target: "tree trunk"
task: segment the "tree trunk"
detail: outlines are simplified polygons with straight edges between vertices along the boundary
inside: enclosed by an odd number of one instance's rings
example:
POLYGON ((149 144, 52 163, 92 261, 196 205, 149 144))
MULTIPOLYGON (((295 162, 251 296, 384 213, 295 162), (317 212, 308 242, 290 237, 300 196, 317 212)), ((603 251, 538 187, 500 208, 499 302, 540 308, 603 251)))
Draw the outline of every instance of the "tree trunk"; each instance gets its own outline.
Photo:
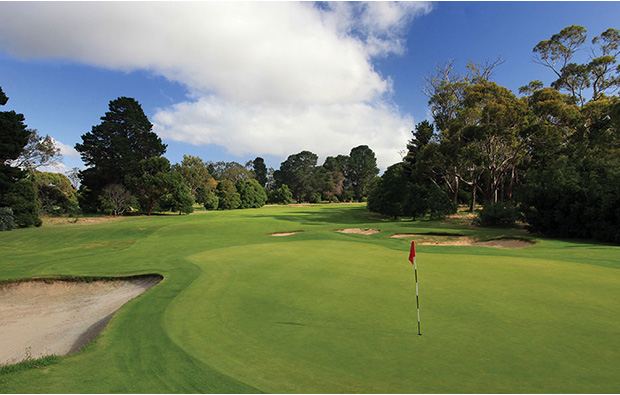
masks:
POLYGON ((148 214, 146 215, 150 216, 152 211, 153 206, 154 208, 154 203, 155 203, 154 199, 151 198, 149 201, 149 205, 148 214))
POLYGON ((472 198, 469 212, 474 212, 476 201, 476 190, 477 188, 475 184, 474 185, 473 187, 472 198))

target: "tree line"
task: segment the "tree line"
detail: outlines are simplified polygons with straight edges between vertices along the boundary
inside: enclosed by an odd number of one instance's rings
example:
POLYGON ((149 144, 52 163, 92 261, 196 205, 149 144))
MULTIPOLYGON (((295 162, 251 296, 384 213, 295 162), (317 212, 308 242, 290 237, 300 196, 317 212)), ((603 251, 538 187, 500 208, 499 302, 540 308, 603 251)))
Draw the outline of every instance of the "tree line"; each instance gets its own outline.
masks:
MULTIPOLYGON (((242 165, 236 162, 210 162, 195 156, 185 155, 180 163, 172 164, 164 156, 167 147, 152 130, 153 126, 135 98, 120 97, 109 102, 109 110, 101 118, 101 122, 81 137, 82 141, 75 146, 87 168, 68 175, 36 171, 37 167, 53 163, 60 153, 49 136, 43 138, 24 124, 24 116, 13 111, 0 113, 2 167, 0 167, 0 212, 3 229, 41 225, 40 214, 53 214, 104 213, 117 216, 132 213, 176 212, 183 214, 192 213, 196 203, 210 210, 257 208, 269 203, 361 201, 366 198, 371 183, 378 173, 374 152, 368 146, 357 146, 349 154, 326 158, 324 165, 317 165, 318 155, 306 150, 289 156, 277 170, 267 168, 263 158, 259 157, 242 165)), ((0 89, 2 106, 8 99, 0 89)))
POLYGON ((368 206, 371 210, 393 216, 440 216, 455 212, 458 204, 467 204, 472 212, 478 203, 484 204, 477 220, 482 224, 506 224, 521 218, 530 231, 560 237, 592 238, 620 243, 620 101, 617 95, 620 84, 620 68, 617 64, 620 41, 619 31, 610 28, 588 42, 585 27, 572 25, 533 47, 535 62, 553 71, 557 79, 547 86, 537 79, 520 88, 521 97, 492 81, 493 70, 503 62, 469 63, 465 74, 455 73, 453 61, 438 67, 435 74, 427 76, 424 91, 428 97, 433 120, 417 123, 403 161, 388 168, 370 194, 368 206), (577 62, 577 53, 589 53, 587 61, 577 62))

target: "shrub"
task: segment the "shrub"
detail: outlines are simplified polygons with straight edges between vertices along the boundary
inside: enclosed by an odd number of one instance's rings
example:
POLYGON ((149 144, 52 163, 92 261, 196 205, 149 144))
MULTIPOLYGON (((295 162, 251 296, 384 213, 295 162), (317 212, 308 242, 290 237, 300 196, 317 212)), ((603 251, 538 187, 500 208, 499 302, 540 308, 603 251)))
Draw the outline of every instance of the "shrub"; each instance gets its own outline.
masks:
POLYGON ((13 211, 13 215, 15 223, 18 227, 41 226, 43 222, 39 216, 39 204, 37 198, 37 193, 35 189, 34 184, 30 179, 21 179, 12 185, 7 193, 4 195, 2 205, 10 207, 13 211))
POLYGON ((0 207, 0 231, 6 231, 11 230, 15 228, 15 224, 12 209, 8 207, 0 207))
POLYGON ((280 188, 270 191, 269 195, 268 202, 272 204, 288 204, 293 202, 293 198, 292 193, 287 185, 283 184, 280 188))
POLYGON ((210 210, 215 210, 218 208, 219 204, 219 198, 214 194, 216 193, 208 193, 204 199, 205 200, 204 205, 205 209, 210 210))
POLYGON ((478 213, 478 217, 476 218, 475 223, 480 226, 506 226, 513 225, 519 218, 519 210, 510 203, 504 202, 499 202, 484 206, 484 208, 478 213))

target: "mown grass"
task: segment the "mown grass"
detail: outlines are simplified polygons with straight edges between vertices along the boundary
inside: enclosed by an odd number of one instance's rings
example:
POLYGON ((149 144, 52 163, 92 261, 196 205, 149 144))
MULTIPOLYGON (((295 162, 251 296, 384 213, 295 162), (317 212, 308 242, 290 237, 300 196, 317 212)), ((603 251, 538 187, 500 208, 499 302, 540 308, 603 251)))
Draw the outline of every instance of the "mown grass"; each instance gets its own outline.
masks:
POLYGON ((395 221, 369 213, 362 205, 322 205, 307 207, 265 207, 261 209, 196 213, 189 216, 136 217, 90 225, 68 224, 0 233, 0 280, 38 276, 119 276, 159 273, 166 279, 120 309, 97 340, 80 352, 43 368, 0 373, 0 392, 97 393, 248 393, 253 392, 332 393, 336 392, 415 393, 617 393, 620 385, 616 367, 620 366, 620 247, 586 242, 539 239, 533 246, 520 249, 503 249, 475 246, 417 246, 423 336, 417 336, 413 271, 408 259, 409 241, 389 238, 394 233, 449 233, 484 239, 528 236, 515 229, 481 229, 468 226, 461 221, 395 221), (355 227, 381 229, 374 235, 341 234, 331 230, 355 227), (269 237, 269 233, 307 230, 287 237, 269 237))

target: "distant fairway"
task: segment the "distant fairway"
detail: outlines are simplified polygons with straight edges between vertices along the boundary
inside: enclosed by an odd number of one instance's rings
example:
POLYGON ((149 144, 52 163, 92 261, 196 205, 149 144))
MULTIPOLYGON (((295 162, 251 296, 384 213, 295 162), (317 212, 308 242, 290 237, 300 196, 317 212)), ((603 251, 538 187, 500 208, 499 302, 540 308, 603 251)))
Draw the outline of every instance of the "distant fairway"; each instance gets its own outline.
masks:
POLYGON ((413 267, 408 261, 409 240, 389 238, 394 233, 457 233, 481 239, 524 235, 513 230, 473 229, 457 222, 393 221, 370 214, 363 205, 321 205, 304 207, 266 207, 258 209, 133 218, 88 225, 66 224, 0 233, 0 279, 55 275, 116 276, 160 272, 166 279, 126 305, 114 316, 99 338, 82 352, 64 357, 52 366, 0 375, 0 392, 159 393, 246 393, 250 392, 293 393, 616 393, 620 391, 620 246, 541 239, 531 247, 515 249, 474 246, 419 246, 417 250, 423 336, 417 336, 413 267), (336 233, 333 229, 370 228, 382 231, 371 235, 336 233), (305 232, 277 238, 267 234, 301 230, 305 232))

